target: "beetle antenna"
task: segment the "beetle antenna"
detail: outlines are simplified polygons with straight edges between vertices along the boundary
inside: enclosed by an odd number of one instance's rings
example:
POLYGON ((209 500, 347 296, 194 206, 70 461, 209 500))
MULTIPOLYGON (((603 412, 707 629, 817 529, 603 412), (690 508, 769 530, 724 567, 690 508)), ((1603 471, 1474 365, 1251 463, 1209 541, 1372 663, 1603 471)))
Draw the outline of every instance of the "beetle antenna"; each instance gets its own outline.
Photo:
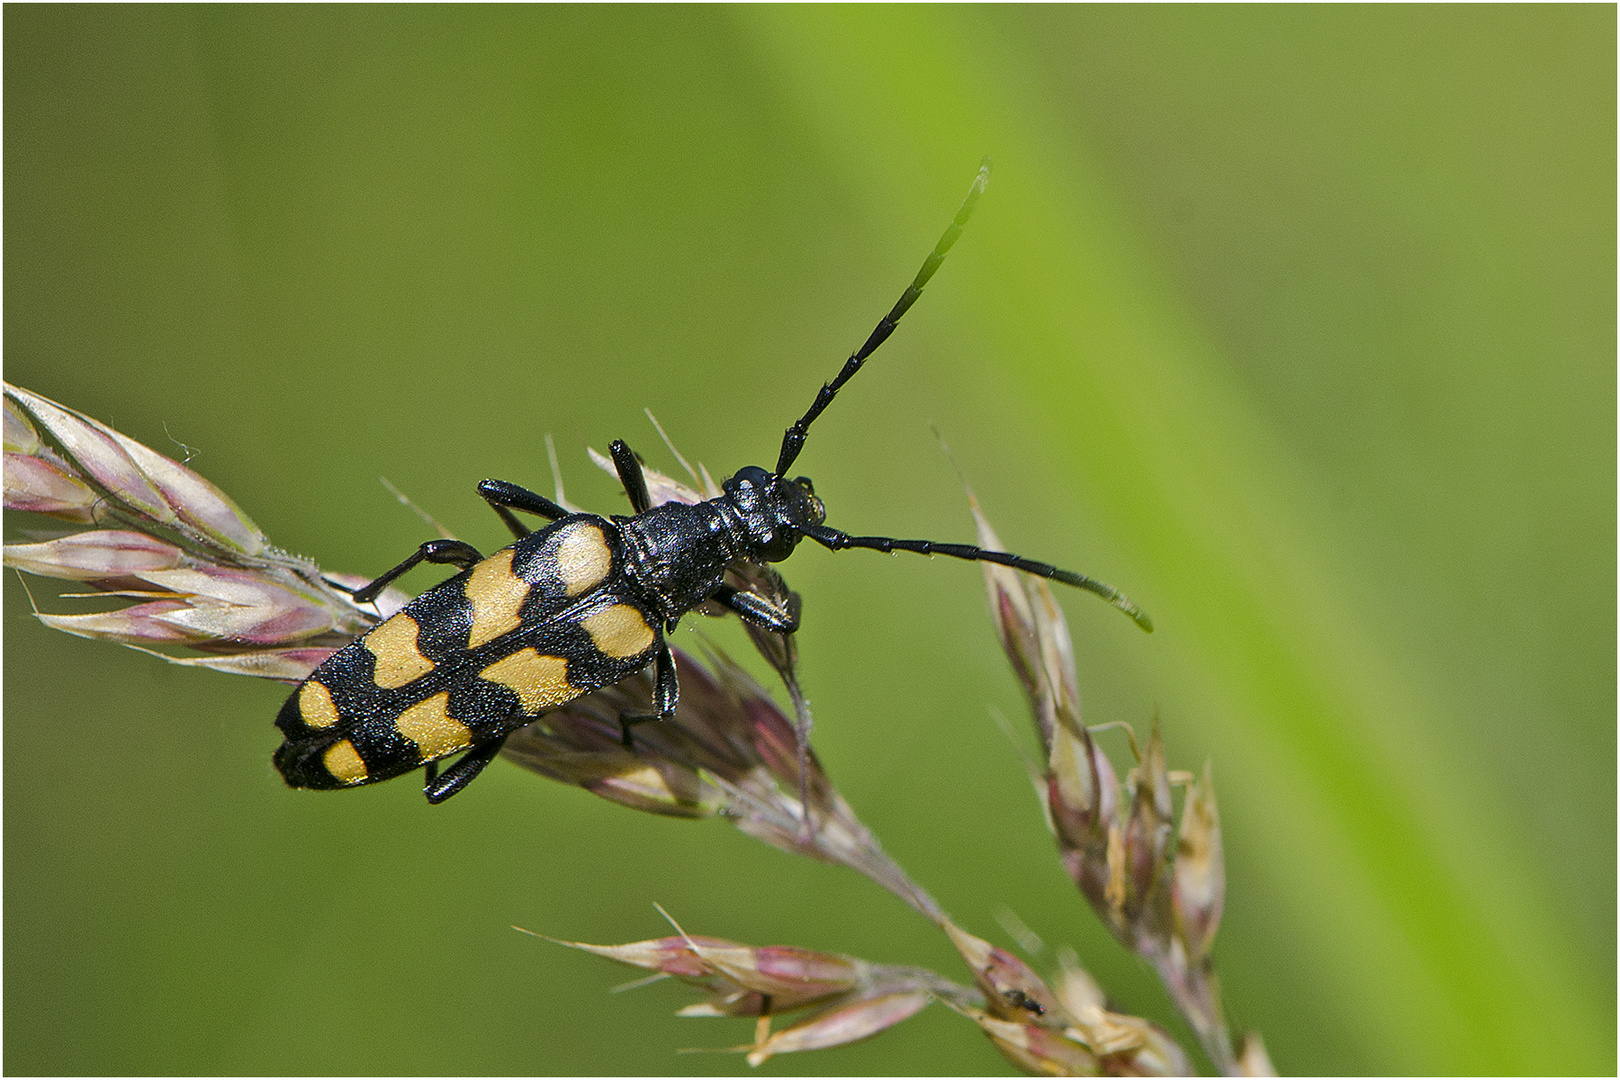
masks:
POLYGON ((1152 632, 1153 624, 1148 615, 1116 588, 1093 578, 1009 553, 987 550, 974 545, 943 543, 925 540, 909 540, 871 536, 853 536, 823 525, 801 525, 800 530, 805 536, 834 551, 850 548, 863 548, 886 552, 906 551, 927 555, 943 555, 964 560, 992 562, 1091 592, 1103 598, 1123 612, 1145 631, 1152 632))
POLYGON ((958 213, 897 303, 878 323, 865 342, 846 362, 834 380, 822 387, 809 410, 786 431, 775 472, 784 476, 801 452, 809 427, 833 399, 837 392, 861 367, 864 362, 893 332, 898 322, 917 299, 962 232, 988 182, 991 161, 986 156, 958 213))

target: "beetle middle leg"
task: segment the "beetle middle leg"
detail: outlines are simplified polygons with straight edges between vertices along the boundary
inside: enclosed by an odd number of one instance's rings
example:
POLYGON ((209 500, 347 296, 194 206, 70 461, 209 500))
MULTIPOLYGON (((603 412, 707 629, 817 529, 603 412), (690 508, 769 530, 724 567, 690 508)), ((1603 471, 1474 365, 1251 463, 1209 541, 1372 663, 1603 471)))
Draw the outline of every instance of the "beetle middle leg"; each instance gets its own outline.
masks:
POLYGON ((668 719, 675 712, 679 699, 679 684, 673 655, 667 643, 660 633, 655 665, 652 707, 658 711, 651 714, 621 714, 620 719, 623 746, 627 749, 634 749, 631 727, 637 724, 668 719))
POLYGON ((623 487, 635 514, 645 513, 651 506, 651 501, 640 462, 634 452, 621 440, 614 440, 610 445, 610 454, 623 487))
POLYGON ((510 482, 492 479, 487 479, 479 483, 478 490, 480 494, 520 541, 531 532, 510 511, 515 510, 533 514, 553 521, 569 515, 569 511, 553 501, 510 482))

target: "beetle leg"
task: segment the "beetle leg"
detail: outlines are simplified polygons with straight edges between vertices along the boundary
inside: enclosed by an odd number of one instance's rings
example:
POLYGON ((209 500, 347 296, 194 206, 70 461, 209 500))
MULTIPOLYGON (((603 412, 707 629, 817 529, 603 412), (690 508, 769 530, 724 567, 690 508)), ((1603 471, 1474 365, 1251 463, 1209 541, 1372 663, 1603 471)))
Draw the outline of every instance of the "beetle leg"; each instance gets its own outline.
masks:
POLYGON ((610 445, 610 453, 618 475, 635 514, 645 513, 651 506, 650 497, 639 460, 632 450, 621 440, 614 440, 610 445))
POLYGON ((672 652, 661 635, 655 665, 655 679, 653 703, 658 712, 658 718, 663 719, 672 716, 677 707, 679 699, 679 683, 672 652))
POLYGON ((798 626, 798 611, 791 606, 781 606, 753 592, 738 589, 723 583, 710 598, 736 613, 745 620, 770 631, 783 634, 795 632, 798 626))
POLYGON ((427 767, 427 781, 424 788, 424 794, 430 804, 437 804, 457 793, 469 783, 498 755, 505 741, 505 735, 473 747, 442 773, 437 773, 436 763, 430 762, 427 767))
POLYGON ((633 749, 632 726, 641 723, 668 719, 676 710, 679 699, 679 684, 673 654, 660 634, 656 659, 652 706, 659 711, 652 714, 639 715, 621 714, 620 719, 622 743, 626 749, 633 749))
MULTIPOLYGON (((441 539, 423 543, 415 553, 381 576, 362 588, 352 591, 351 595, 356 603, 371 603, 393 581, 423 561, 436 564, 452 564, 465 570, 482 560, 482 555, 470 545, 458 540, 441 539)), ((333 586, 347 592, 342 586, 333 586)))
POLYGON ((569 512, 558 504, 538 494, 506 481, 487 479, 478 484, 478 491, 518 539, 526 537, 531 532, 510 512, 514 509, 553 520, 568 516, 569 512))

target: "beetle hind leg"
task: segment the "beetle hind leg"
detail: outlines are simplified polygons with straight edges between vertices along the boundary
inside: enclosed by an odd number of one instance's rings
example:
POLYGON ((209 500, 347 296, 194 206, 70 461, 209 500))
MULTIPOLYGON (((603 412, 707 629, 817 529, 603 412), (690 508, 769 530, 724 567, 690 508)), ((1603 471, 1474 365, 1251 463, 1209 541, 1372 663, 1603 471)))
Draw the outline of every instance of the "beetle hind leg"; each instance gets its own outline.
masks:
POLYGON ((497 756, 504 744, 505 736, 475 746, 466 752, 452 765, 441 773, 437 770, 437 762, 428 762, 425 768, 426 779, 424 793, 429 803, 435 805, 444 801, 464 788, 497 756))
POLYGON ((334 588, 350 594, 356 604, 372 603, 388 585, 421 562, 454 565, 465 571, 483 559, 481 554, 469 544, 455 539, 440 539, 423 543, 415 553, 364 587, 352 590, 340 584, 326 580, 334 588))

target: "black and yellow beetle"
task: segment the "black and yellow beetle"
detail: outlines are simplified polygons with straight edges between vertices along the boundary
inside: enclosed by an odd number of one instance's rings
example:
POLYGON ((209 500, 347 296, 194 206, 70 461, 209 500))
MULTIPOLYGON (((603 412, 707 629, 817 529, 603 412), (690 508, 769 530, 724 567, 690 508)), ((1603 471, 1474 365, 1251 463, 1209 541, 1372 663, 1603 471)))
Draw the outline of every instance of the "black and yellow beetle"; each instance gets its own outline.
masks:
POLYGON ((461 540, 433 540, 353 596, 369 603, 392 581, 421 562, 456 565, 462 572, 419 597, 324 662, 289 698, 275 721, 286 737, 273 760, 290 786, 325 789, 363 785, 427 766, 426 797, 436 804, 464 787, 496 756, 507 736, 549 709, 654 665, 653 715, 621 718, 625 743, 631 745, 630 724, 671 716, 679 698, 678 680, 667 637, 681 617, 709 600, 768 630, 789 634, 797 628, 797 611, 723 581, 728 566, 785 560, 805 537, 830 549, 869 548, 995 562, 1099 594, 1151 630, 1147 616, 1110 585, 1043 563, 970 545, 845 534, 824 524, 825 512, 807 478, 786 479, 812 423, 911 307, 961 232, 988 180, 984 166, 955 219, 904 294, 799 420, 786 431, 775 471, 746 466, 724 483, 722 496, 701 503, 652 505, 639 461, 622 441, 611 444, 612 459, 635 515, 606 517, 571 513, 549 499, 505 481, 484 480, 478 491, 519 539, 487 559, 461 540), (512 515, 515 509, 553 522, 532 534, 512 515), (441 774, 435 763, 464 750, 463 756, 441 774))

